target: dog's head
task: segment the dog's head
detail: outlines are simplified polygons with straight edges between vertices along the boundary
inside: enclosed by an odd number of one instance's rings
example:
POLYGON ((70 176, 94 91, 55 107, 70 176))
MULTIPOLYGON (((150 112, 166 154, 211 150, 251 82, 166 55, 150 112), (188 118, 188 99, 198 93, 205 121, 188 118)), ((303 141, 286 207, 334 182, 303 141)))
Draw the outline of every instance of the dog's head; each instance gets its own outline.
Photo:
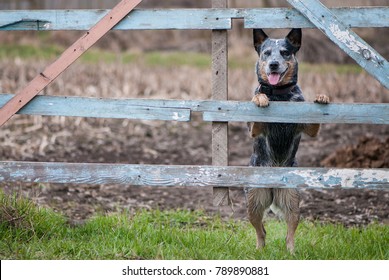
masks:
POLYGON ((300 48, 302 35, 301 29, 292 29, 284 39, 272 39, 267 36, 262 29, 254 29, 253 31, 254 47, 260 57, 256 65, 256 69, 258 80, 261 84, 267 84, 273 86, 281 86, 297 82, 297 69, 298 67, 295 55, 300 48))

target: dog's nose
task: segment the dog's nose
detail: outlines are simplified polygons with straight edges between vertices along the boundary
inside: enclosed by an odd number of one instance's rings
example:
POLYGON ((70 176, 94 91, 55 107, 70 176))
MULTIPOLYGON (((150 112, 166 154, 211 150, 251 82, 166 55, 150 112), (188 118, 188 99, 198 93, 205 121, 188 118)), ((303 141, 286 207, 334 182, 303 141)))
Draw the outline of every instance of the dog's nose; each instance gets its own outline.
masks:
POLYGON ((269 65, 270 70, 274 71, 278 69, 279 65, 279 62, 277 61, 271 61, 269 65))

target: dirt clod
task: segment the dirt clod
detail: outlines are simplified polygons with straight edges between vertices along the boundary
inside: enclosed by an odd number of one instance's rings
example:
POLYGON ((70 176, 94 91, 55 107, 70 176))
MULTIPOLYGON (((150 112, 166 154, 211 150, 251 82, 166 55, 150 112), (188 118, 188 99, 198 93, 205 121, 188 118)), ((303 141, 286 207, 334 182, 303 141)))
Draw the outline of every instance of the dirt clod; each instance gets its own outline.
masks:
POLYGON ((364 136, 360 139, 356 145, 346 147, 338 150, 333 153, 326 158, 321 162, 323 166, 328 167, 351 168, 389 168, 389 137, 383 141, 377 138, 364 136))

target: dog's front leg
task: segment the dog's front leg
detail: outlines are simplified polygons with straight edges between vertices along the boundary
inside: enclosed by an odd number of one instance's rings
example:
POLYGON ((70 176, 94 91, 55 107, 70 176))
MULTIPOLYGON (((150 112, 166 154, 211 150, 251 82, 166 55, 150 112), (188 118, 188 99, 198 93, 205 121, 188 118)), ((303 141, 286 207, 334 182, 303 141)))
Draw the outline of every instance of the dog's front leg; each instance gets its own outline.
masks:
POLYGON ((318 96, 317 94, 315 101, 313 102, 321 104, 326 104, 330 103, 330 101, 329 97, 323 94, 319 94, 318 96))
MULTIPOLYGON (((320 124, 304 124, 303 123, 302 128, 303 133, 304 133, 311 137, 315 137, 318 135, 320 128, 320 124)), ((325 95, 321 94, 319 95, 317 95, 315 101, 313 102, 320 104, 328 104, 330 101, 329 97, 325 95)))
POLYGON ((269 106, 269 100, 266 94, 260 93, 259 94, 255 94, 253 98, 252 97, 252 102, 256 104, 259 107, 265 107, 269 106))
POLYGON ((250 122, 247 123, 247 124, 251 138, 255 138, 264 132, 265 127, 264 123, 250 122))
MULTIPOLYGON (((265 127, 264 123, 250 122, 247 123, 249 130, 250 135, 253 139, 254 138, 258 136, 264 132, 265 127)), ((260 94, 255 94, 251 101, 259 107, 265 107, 269 106, 269 100, 267 96, 265 94, 259 93, 260 94)))

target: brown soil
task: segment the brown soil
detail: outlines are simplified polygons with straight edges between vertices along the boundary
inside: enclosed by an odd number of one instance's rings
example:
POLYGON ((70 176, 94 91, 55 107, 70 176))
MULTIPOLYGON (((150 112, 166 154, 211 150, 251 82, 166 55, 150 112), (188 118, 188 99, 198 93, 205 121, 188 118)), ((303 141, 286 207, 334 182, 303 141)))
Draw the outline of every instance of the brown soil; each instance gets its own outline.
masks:
POLYGON ((389 168, 389 138, 386 139, 386 141, 379 141, 381 140, 376 138, 370 137, 362 137, 356 145, 348 147, 338 150, 323 160, 322 164, 327 167, 333 167, 352 168, 350 167, 359 168, 389 168))
MULTIPOLYGON (((28 116, 16 116, 0 130, 0 158, 4 160, 128 163, 141 164, 211 164, 211 125, 201 121, 201 116, 195 114, 191 122, 185 123, 54 117, 28 116)), ((245 197, 240 189, 231 190, 233 206, 219 208, 212 206, 212 190, 208 188, 151 187, 82 185, 60 185, 50 184, 38 185, 1 183, 1 187, 7 192, 19 191, 33 198, 38 204, 50 207, 65 214, 72 221, 82 221, 97 213, 105 213, 126 210, 135 211, 140 208, 151 209, 202 209, 211 214, 218 213, 224 217, 245 218, 245 197)), ((135 97, 156 98, 209 99, 210 86, 209 71, 187 67, 165 68, 115 64, 90 66, 78 64, 59 78, 45 93, 49 94, 123 98, 135 97)), ((384 125, 353 125, 329 124, 324 126, 318 138, 303 137, 298 154, 299 166, 362 167, 388 167, 388 143, 389 127, 384 125)), ((347 225, 361 225, 373 222, 389 224, 389 211, 388 207, 389 191, 356 189, 352 190, 302 190, 301 212, 304 219, 337 222, 347 225)), ((307 100, 312 100, 317 88, 328 93, 333 101, 354 102, 381 102, 388 99, 382 96, 388 93, 365 73, 337 75, 333 73, 304 73, 301 85, 307 100), (369 92, 364 91, 367 83, 369 92), (344 90, 351 94, 345 96, 344 90)), ((0 64, 0 92, 14 92, 35 74, 31 64, 16 60, 0 64)), ((252 140, 248 137, 246 125, 242 123, 231 123, 229 132, 230 148, 230 165, 246 166, 249 160, 252 140)), ((231 100, 249 100, 255 78, 250 70, 230 70, 230 86, 231 100)), ((38 62, 33 66, 39 69, 44 63, 38 62)))

